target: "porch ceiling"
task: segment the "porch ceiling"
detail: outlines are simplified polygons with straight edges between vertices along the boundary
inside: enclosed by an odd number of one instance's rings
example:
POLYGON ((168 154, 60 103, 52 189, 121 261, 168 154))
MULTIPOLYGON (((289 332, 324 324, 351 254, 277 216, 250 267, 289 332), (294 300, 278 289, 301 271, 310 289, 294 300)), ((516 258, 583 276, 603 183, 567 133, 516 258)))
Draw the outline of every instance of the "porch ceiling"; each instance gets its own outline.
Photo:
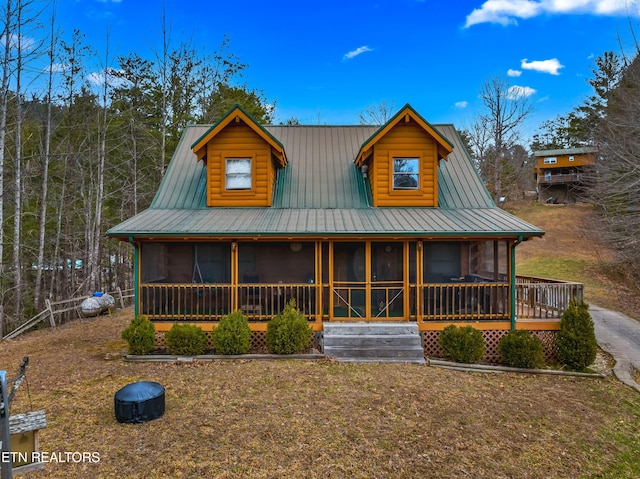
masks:
POLYGON ((270 208, 212 208, 208 209, 148 209, 108 231, 109 236, 124 238, 131 236, 262 236, 279 237, 292 235, 315 237, 360 235, 365 236, 459 237, 515 237, 522 236, 526 238, 544 235, 542 230, 498 208, 465 208, 461 209, 433 208, 292 209, 270 208))

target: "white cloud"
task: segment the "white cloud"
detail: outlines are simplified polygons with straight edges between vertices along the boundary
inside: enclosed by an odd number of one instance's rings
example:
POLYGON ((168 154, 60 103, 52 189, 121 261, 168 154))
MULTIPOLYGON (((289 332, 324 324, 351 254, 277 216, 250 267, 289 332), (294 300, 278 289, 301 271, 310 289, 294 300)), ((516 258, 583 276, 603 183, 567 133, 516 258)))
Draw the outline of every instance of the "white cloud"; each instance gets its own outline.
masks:
POLYGON ((639 0, 486 0, 480 7, 475 9, 467 16, 465 26, 467 28, 473 25, 484 23, 495 23, 503 25, 517 24, 519 19, 526 19, 545 14, 587 14, 613 16, 621 16, 638 15, 638 6, 639 0))
POLYGON ((122 78, 117 75, 117 73, 123 70, 107 69, 103 69, 102 71, 90 73, 87 78, 90 83, 95 86, 103 86, 107 79, 110 87, 121 87, 126 85, 130 83, 127 79, 122 78))
POLYGON ((545 60, 534 61, 528 62, 526 58, 521 61, 521 68, 527 70, 531 70, 540 72, 544 73, 548 73, 552 75, 559 75, 559 70, 564 67, 557 58, 545 60))
POLYGON ((508 89, 507 98, 515 100, 516 99, 529 97, 535 94, 537 91, 531 87, 514 85, 508 89))
POLYGON ((522 71, 513 69, 508 69, 507 74, 510 77, 519 77, 522 75, 522 71))
POLYGON ((373 49, 372 49, 367 46, 362 46, 360 47, 347 53, 343 56, 343 60, 348 60, 353 58, 364 53, 373 51, 373 49))
POLYGON ((468 102, 466 101, 459 101, 455 103, 454 102, 454 107, 458 109, 463 109, 468 107, 468 102))
POLYGON ((69 66, 67 64, 61 63, 54 63, 54 64, 46 66, 42 71, 43 73, 47 73, 50 71, 55 74, 56 73, 61 73, 67 70, 69 66))
POLYGON ((476 8, 467 16, 465 27, 483 23, 496 23, 504 25, 517 24, 517 19, 524 19, 533 17, 540 14, 540 3, 529 0, 487 0, 480 8, 476 8))
MULTIPOLYGON (((23 52, 29 52, 36 47, 36 43, 34 39, 29 37, 23 36, 19 36, 15 34, 10 34, 8 38, 9 45, 10 49, 15 50, 19 48, 23 52)), ((3 49, 6 45, 7 41, 7 37, 3 35, 0 39, 0 43, 3 49)))

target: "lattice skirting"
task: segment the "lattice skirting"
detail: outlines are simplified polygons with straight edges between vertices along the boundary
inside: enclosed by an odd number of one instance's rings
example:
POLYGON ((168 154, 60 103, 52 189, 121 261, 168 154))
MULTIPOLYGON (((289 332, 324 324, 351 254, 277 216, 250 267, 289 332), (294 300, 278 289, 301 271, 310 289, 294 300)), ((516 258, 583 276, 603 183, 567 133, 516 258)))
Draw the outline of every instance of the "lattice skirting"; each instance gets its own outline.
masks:
MULTIPOLYGON (((482 331, 486 347, 486 352, 483 361, 493 363, 499 363, 501 358, 498 349, 498 343, 501 338, 509 332, 502 330, 489 330, 487 331, 482 331)), ((422 331, 422 342, 426 357, 445 357, 438 342, 440 331, 422 331)), ((544 346, 545 358, 547 362, 557 362, 557 355, 555 345, 556 331, 531 331, 532 334, 540 338, 544 346)))
MULTIPOLYGON (((258 353, 267 353, 266 340, 266 331, 252 331, 251 338, 252 348, 251 352, 258 353)), ((160 350, 166 350, 165 337, 165 332, 160 332, 156 331, 155 336, 155 349, 160 350)), ((318 347, 318 342, 321 332, 313 332, 309 347, 318 347)), ((208 348, 213 350, 213 345, 211 340, 212 332, 208 331, 206 333, 208 340, 208 348)))

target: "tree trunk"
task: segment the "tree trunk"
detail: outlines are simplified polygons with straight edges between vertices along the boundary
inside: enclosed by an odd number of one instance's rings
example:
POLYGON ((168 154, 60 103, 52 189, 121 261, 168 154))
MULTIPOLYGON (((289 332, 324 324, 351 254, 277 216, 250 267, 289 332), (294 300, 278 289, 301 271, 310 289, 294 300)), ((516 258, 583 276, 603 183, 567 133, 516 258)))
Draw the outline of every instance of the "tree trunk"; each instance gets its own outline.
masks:
POLYGON ((46 226, 47 212, 48 177, 50 158, 52 105, 53 71, 55 59, 55 47, 56 43, 55 26, 55 11, 51 19, 51 33, 49 55, 49 70, 46 101, 46 114, 44 154, 42 172, 39 227, 38 242, 37 266, 34 293, 34 305, 36 309, 40 309, 42 282, 42 274, 44 267, 44 253, 46 226))

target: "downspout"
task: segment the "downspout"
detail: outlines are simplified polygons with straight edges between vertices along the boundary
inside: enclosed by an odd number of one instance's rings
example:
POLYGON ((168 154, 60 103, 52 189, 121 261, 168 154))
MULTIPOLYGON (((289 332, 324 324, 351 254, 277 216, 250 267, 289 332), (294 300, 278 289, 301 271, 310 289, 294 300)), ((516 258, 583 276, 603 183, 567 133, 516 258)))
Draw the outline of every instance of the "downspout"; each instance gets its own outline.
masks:
POLYGON ((523 237, 521 234, 515 242, 511 245, 511 275, 510 281, 511 285, 510 290, 511 316, 511 330, 516 330, 516 263, 515 248, 523 241, 523 237))
POLYGON ((129 236, 128 240, 130 244, 134 246, 134 315, 135 317, 139 316, 139 248, 138 243, 135 242, 133 236, 129 236))

